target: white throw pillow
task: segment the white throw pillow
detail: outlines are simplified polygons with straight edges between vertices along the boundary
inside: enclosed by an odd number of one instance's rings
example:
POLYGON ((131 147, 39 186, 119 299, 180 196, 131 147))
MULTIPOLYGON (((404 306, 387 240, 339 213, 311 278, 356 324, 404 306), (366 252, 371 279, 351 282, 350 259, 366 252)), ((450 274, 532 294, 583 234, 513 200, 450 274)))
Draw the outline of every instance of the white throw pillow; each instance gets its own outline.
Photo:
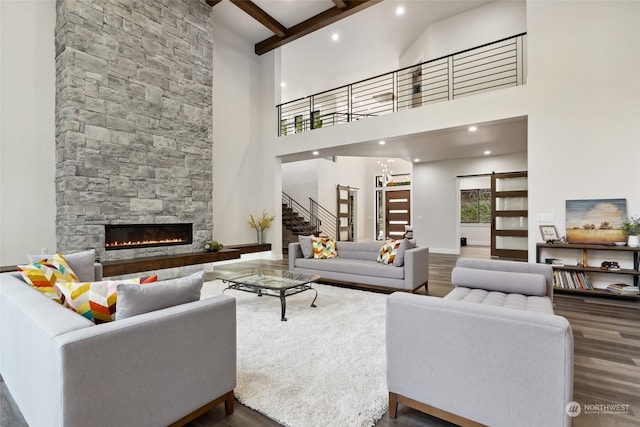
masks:
POLYGON ((118 308, 116 314, 116 321, 137 315, 178 305, 199 300, 201 289, 203 284, 204 270, 202 270, 189 276, 152 283, 143 286, 128 284, 121 284, 117 286, 117 294, 118 308))
POLYGON ((312 238, 316 237, 313 235, 305 236, 299 235, 298 238, 299 244, 300 242, 300 247, 304 257, 305 258, 309 259, 314 257, 313 247, 312 242, 312 238))
MULTIPOLYGON (((96 253, 94 249, 67 254, 63 254, 64 258, 77 277, 80 282, 92 282, 96 280, 94 262, 95 264, 96 253)), ((27 257, 30 263, 38 262, 38 261, 52 257, 54 255, 28 255, 27 257)))
POLYGON ((416 247, 415 243, 408 239, 402 239, 401 243, 397 253, 393 261, 393 266, 400 267, 404 266, 405 252, 406 250, 411 249, 416 247))

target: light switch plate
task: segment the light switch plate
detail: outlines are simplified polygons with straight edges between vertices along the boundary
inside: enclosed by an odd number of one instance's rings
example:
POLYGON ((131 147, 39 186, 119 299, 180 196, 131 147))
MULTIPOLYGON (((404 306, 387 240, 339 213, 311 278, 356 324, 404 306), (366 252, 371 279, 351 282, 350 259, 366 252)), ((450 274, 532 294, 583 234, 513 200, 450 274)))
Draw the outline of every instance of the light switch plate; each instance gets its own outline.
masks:
POLYGON ((551 213, 538 213, 537 216, 537 221, 540 222, 553 222, 553 214, 551 213))

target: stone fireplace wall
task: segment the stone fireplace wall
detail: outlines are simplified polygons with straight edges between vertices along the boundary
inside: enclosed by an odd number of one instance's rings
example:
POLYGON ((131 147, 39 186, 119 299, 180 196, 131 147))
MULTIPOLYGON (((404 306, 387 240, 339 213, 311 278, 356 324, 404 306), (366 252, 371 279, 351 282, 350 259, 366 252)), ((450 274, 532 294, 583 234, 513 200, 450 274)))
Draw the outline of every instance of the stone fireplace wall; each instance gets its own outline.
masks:
POLYGON ((56 137, 57 167, 56 184, 57 222, 56 227, 58 251, 96 248, 102 260, 117 259, 200 250, 212 234, 212 40, 211 7, 201 0, 58 0, 55 41, 56 57, 56 137), (193 222, 194 245, 104 252, 104 224, 147 223, 193 222))

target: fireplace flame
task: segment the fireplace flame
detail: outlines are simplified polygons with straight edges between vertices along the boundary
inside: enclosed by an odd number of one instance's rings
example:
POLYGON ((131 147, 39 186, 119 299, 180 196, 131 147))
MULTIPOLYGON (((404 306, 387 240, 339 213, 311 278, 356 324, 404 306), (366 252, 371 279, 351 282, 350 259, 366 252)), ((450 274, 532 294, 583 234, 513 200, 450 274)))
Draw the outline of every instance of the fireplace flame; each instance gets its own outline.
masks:
POLYGON ((187 240, 178 238, 172 238, 168 239, 154 240, 132 241, 120 242, 116 241, 112 242, 106 242, 105 245, 106 248, 119 247, 129 247, 145 245, 156 245, 178 243, 182 243, 187 242, 187 240))

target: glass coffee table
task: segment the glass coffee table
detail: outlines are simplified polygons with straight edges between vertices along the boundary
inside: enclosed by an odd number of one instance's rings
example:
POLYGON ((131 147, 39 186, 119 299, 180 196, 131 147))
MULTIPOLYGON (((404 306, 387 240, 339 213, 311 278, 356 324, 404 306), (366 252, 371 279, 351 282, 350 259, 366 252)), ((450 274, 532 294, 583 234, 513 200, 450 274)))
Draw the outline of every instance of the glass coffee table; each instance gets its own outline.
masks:
POLYGON ((286 297, 310 290, 316 293, 310 307, 316 307, 315 302, 318 295, 317 290, 310 285, 321 277, 317 275, 311 275, 271 269, 252 269, 236 272, 222 271, 214 272, 217 278, 228 284, 228 287, 223 290, 223 293, 228 290, 237 290, 254 293, 261 297, 264 295, 278 297, 280 298, 281 306, 281 321, 287 321, 286 315, 286 297))

